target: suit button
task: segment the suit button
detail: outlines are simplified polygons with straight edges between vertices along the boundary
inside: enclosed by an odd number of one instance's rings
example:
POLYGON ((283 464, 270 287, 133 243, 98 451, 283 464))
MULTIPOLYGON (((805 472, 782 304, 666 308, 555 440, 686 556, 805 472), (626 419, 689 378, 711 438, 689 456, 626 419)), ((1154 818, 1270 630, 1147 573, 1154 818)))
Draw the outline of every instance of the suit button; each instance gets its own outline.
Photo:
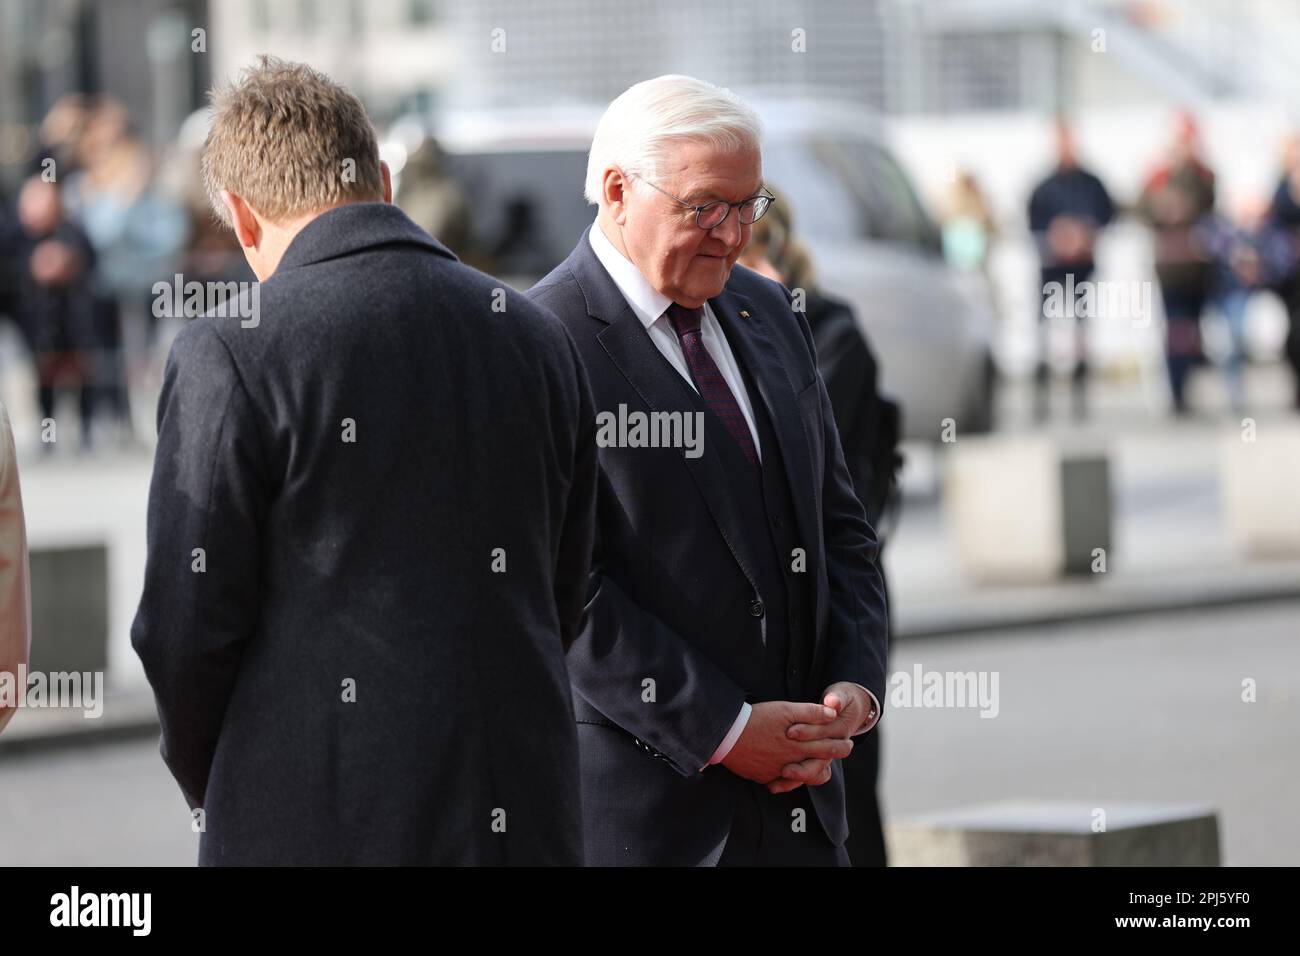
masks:
POLYGON ((783 527, 783 523, 782 518, 778 515, 772 515, 772 522, 774 528, 780 529, 783 527))
POLYGON ((759 618, 763 617, 765 611, 764 606, 761 600, 756 599, 751 601, 748 607, 749 612, 752 617, 759 618))

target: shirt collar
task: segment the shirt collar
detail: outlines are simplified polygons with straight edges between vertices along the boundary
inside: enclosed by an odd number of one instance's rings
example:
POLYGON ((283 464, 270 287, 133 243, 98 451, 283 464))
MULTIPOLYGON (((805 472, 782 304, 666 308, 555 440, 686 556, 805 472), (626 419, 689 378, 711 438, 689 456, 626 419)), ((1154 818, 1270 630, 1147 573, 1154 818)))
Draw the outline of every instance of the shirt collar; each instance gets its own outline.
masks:
POLYGON ((593 223, 589 231, 589 241, 597 257, 643 325, 647 329, 663 315, 673 300, 654 289, 637 267, 615 248, 597 221, 593 223))

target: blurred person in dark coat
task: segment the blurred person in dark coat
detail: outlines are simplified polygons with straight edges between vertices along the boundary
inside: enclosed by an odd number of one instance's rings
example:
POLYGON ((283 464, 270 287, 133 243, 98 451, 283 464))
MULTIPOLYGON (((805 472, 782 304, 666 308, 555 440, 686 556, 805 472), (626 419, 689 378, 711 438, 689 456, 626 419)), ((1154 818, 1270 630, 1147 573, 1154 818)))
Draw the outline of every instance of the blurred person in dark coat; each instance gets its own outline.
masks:
POLYGON ((597 541, 582 632, 568 654, 579 731, 587 862, 599 865, 848 865, 843 759, 877 725, 885 684, 885 606, 876 539, 853 489, 808 327, 780 284, 736 264, 771 196, 762 189, 759 117, 734 94, 688 76, 663 76, 634 85, 613 101, 596 127, 583 194, 599 211, 566 261, 528 292, 569 328, 585 364, 602 424, 597 541), (647 419, 656 437, 643 441, 647 419))
POLYGON ((159 440, 148 504, 148 564, 131 638, 156 696, 162 727, 161 753, 201 826, 200 864, 582 864, 583 858, 577 742, 564 654, 578 631, 590 562, 596 477, 594 409, 573 345, 554 318, 490 277, 470 270, 391 203, 391 179, 362 106, 353 95, 309 68, 264 57, 233 86, 216 93, 203 170, 214 209, 234 230, 259 283, 244 291, 236 316, 205 315, 175 338, 158 407, 159 440), (338 175, 350 160, 356 176, 338 175))
MULTIPOLYGON (((1040 340, 1035 389, 1035 417, 1041 420, 1049 415, 1050 372, 1046 335, 1050 302, 1061 300, 1058 288, 1074 288, 1076 300, 1084 294, 1081 284, 1089 280, 1095 268, 1095 249, 1098 235, 1114 218, 1114 204, 1100 178, 1079 164, 1072 130, 1064 119, 1058 119, 1055 127, 1056 167, 1033 189, 1028 206, 1029 227, 1035 239, 1040 259, 1041 302, 1039 314, 1040 340)), ((1084 309, 1075 309, 1076 334, 1072 378, 1073 414, 1080 419, 1086 416, 1088 365, 1084 309)))
POLYGON ((0 320, 9 320, 17 322, 17 295, 21 272, 18 262, 18 250, 21 236, 18 224, 16 207, 0 183, 0 320))
POLYGON ((1228 347, 1222 366, 1228 390, 1231 410, 1239 415, 1246 411, 1244 372, 1246 360, 1246 320, 1248 307, 1256 291, 1277 287, 1293 269, 1296 259, 1293 239, 1270 219, 1267 202, 1252 198, 1241 203, 1234 216, 1215 214, 1206 217, 1198 230, 1201 244, 1214 265, 1210 289, 1211 300, 1228 329, 1228 347))
MULTIPOLYGON (((94 358, 98 345, 93 274, 96 255, 83 229, 65 216, 59 186, 39 176, 28 177, 20 192, 17 207, 17 231, 12 254, 17 273, 15 286, 17 319, 35 363, 41 419, 55 419, 57 392, 67 387, 79 397, 82 446, 91 445, 93 422, 100 392, 95 376, 94 358)), ((52 451, 56 442, 43 442, 42 449, 52 451)))
MULTIPOLYGON (((1281 175, 1273 195, 1270 210, 1270 223, 1289 238, 1293 250, 1300 250, 1300 133, 1289 138, 1285 146, 1281 175)), ((1294 407, 1300 410, 1300 257, 1296 257, 1278 277, 1274 287, 1286 306, 1288 317, 1288 331, 1285 342, 1285 355, 1294 375, 1294 407)))
POLYGON ((131 438, 130 383, 138 381, 147 365, 147 348, 154 336, 156 315, 151 307, 153 282, 176 275, 190 224, 182 207, 159 188, 149 147, 136 135, 128 109, 113 97, 102 94, 87 100, 84 130, 76 142, 78 171, 63 178, 70 211, 84 227, 97 253, 97 312, 102 346, 96 356, 96 370, 106 407, 114 413, 123 439, 131 438))
MULTIPOLYGON (((901 422, 898 406, 878 391, 878 361, 849 304, 820 290, 809 253, 793 232, 793 214, 781 191, 769 186, 777 200, 764 218, 755 223, 741 264, 780 282, 801 300, 816 348, 818 368, 825 383, 854 488, 883 551, 888 538, 884 523, 897 499, 897 473, 902 461, 898 448, 901 422)), ((887 859, 878 794, 881 728, 875 729, 843 760, 849 833, 846 849, 854 866, 885 866, 887 859)), ((888 590, 882 563, 880 572, 888 590)))
POLYGON ((425 137, 408 158, 402 172, 395 202, 414 222, 465 260, 472 237, 471 211, 462 187, 448 172, 446 154, 434 137, 425 137))
POLYGON ((1211 290, 1213 267, 1200 227, 1215 208, 1215 175, 1200 157, 1197 127, 1193 116, 1184 113, 1177 116, 1175 136, 1164 161, 1148 176, 1137 205, 1137 212, 1148 222, 1154 236, 1156 272, 1164 307, 1166 323, 1166 360, 1175 414, 1182 416, 1189 411, 1185 390, 1191 372, 1204 358, 1199 322, 1211 290))

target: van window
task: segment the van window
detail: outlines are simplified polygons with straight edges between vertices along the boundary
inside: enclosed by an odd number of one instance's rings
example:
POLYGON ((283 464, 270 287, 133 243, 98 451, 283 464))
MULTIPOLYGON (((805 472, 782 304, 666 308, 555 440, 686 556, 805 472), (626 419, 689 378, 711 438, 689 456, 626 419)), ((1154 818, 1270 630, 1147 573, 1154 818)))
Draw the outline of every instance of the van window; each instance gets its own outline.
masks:
POLYGON ((926 243, 933 229, 905 173, 888 153, 876 145, 862 140, 828 139, 816 142, 814 148, 830 167, 835 169, 860 205, 865 207, 868 232, 872 238, 920 244, 926 243))
POLYGON ((820 240, 856 241, 867 237, 866 211, 846 186, 842 177, 811 149, 806 141, 763 145, 763 166, 764 180, 782 192, 784 198, 791 204, 795 231, 820 240))
POLYGON ((506 278, 532 282, 541 277, 566 257, 595 216, 596 208, 588 205, 582 194, 586 165, 586 152, 571 150, 499 151, 448 154, 447 173, 460 187, 471 211, 473 249, 453 250, 478 267, 506 278))

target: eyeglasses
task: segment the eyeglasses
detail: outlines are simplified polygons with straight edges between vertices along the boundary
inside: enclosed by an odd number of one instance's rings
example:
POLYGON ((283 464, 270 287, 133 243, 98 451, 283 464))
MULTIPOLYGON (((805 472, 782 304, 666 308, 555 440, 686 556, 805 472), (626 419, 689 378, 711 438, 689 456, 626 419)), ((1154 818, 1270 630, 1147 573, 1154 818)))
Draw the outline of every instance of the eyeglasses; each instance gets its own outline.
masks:
POLYGON ((744 224, 752 224, 762 217, 768 210, 775 197, 771 195, 758 195, 736 203, 730 203, 720 200, 700 205, 693 205, 669 193, 643 177, 639 177, 649 186, 686 208, 694 210, 696 224, 700 229, 711 230, 721 225, 728 217, 733 207, 737 209, 740 222, 744 224))

